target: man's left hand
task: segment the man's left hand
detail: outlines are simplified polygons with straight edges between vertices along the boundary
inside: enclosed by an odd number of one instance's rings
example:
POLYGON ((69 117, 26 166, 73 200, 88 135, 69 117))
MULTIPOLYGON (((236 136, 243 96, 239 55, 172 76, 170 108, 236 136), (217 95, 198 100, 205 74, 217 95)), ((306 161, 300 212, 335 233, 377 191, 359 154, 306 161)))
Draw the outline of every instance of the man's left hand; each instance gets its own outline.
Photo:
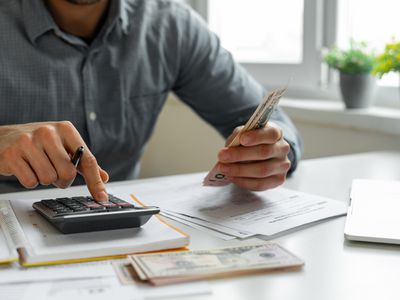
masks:
MULTIPOLYGON (((275 124, 269 122, 267 126, 263 128, 246 132, 240 136, 240 145, 236 147, 226 147, 221 150, 218 155, 218 170, 222 173, 233 183, 242 188, 256 191, 260 191, 273 188, 283 184, 291 165, 288 155, 290 151, 290 146, 283 138, 282 130, 275 124)), ((240 128, 237 128, 227 141, 228 145, 240 128)))

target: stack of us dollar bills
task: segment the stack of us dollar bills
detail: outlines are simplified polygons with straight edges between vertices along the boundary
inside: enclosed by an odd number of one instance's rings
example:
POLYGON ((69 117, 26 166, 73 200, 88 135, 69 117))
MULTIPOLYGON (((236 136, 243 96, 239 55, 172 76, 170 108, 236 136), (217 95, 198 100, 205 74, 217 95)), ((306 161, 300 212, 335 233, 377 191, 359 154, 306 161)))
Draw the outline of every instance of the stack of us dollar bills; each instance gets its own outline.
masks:
MULTIPOLYGON (((278 244, 271 242, 266 242, 259 244, 245 244, 232 247, 202 250, 172 252, 132 255, 129 256, 130 267, 136 272, 135 277, 142 281, 150 283, 154 285, 161 285, 205 279, 219 278, 250 274, 276 270, 294 270, 299 269, 305 264, 302 260, 278 244)), ((121 280, 126 281, 120 276, 131 276, 126 272, 118 272, 121 280)))

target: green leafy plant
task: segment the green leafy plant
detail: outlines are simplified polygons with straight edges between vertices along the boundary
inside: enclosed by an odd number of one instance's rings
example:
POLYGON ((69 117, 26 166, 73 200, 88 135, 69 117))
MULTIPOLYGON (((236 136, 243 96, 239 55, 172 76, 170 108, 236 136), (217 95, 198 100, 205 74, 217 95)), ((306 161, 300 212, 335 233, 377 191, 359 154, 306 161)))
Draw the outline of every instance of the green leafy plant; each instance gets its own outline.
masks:
POLYGON ((324 61, 332 68, 336 69, 343 73, 350 74, 361 74, 370 73, 373 68, 374 64, 375 56, 367 50, 367 44, 363 42, 356 43, 358 42, 351 41, 350 49, 345 50, 341 50, 336 47, 332 48, 324 57, 324 61))
POLYGON ((392 72, 400 72, 400 42, 394 41, 385 45, 385 49, 383 53, 377 56, 374 67, 371 73, 380 78, 385 74, 392 72))

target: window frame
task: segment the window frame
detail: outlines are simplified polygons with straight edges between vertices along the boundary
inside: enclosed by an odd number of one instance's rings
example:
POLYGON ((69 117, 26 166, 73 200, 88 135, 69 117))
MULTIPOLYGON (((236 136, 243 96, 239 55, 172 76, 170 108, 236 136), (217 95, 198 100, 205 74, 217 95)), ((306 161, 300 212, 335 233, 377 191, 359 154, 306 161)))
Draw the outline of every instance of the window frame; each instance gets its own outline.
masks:
MULTIPOLYGON (((322 58, 328 49, 335 45, 337 40, 337 31, 339 0, 304 0, 303 49, 303 62, 298 64, 258 63, 242 63, 243 66, 262 84, 267 88, 274 88, 289 83, 288 96, 292 97, 318 99, 340 100, 340 93, 338 85, 338 75, 336 71, 329 69, 327 65, 322 62, 322 58)), ((379 106, 383 106, 395 108, 399 108, 398 102, 400 97, 400 87, 392 87, 378 86, 377 88, 375 105, 379 106)), ((207 21, 209 7, 207 2, 213 0, 185 0, 190 5, 207 21)))

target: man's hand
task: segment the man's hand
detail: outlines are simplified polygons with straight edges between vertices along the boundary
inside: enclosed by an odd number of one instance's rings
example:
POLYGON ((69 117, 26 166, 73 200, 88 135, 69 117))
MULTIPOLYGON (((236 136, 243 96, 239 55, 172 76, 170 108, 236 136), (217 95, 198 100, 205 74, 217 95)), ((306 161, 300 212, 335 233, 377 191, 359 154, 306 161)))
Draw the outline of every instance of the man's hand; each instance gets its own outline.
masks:
POLYGON ((54 184, 52 185, 62 188, 67 188, 73 181, 76 176, 77 170, 71 162, 71 157, 78 147, 84 146, 85 150, 78 167, 78 171, 84 178, 90 192, 95 199, 103 201, 108 200, 108 196, 106 192, 104 183, 108 182, 109 175, 99 167, 95 158, 86 145, 73 124, 67 121, 61 122, 46 122, 15 125, 0 126, 0 174, 6 176, 15 175, 22 185, 27 188, 35 188, 38 184, 47 185, 54 184))
MULTIPOLYGON (((264 190, 276 187, 284 183, 286 176, 291 164, 288 158, 288 154, 290 150, 290 146, 283 138, 282 130, 274 124, 270 122, 267 126, 261 129, 254 130, 243 133, 240 137, 240 146, 223 148, 218 155, 218 170, 225 175, 233 183, 240 187, 251 190, 258 191, 264 190)), ((239 126, 227 140, 227 145, 240 128, 239 126)))

